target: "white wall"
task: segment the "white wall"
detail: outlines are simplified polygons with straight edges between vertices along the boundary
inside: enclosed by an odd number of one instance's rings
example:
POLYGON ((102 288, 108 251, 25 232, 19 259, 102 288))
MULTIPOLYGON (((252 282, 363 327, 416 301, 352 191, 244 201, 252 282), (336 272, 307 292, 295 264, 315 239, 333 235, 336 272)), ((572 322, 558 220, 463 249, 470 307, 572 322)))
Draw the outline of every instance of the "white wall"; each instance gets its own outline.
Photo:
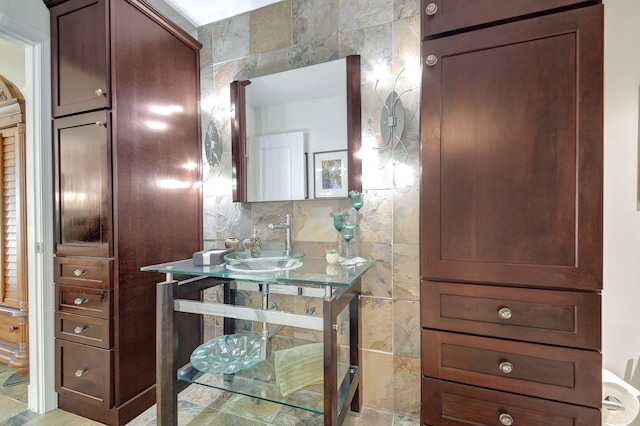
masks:
MULTIPOLYGON (((605 108, 604 161, 604 280, 603 303, 603 366, 637 387, 640 388, 640 283, 640 213, 638 209, 638 169, 640 73, 640 1, 634 0, 605 0, 605 108)), ((632 425, 640 425, 639 418, 632 425)))
MULTIPOLYGON (((49 12, 42 0, 0 0, 0 27, 2 27, 10 33, 14 30, 13 26, 17 24, 26 26, 40 33, 49 34, 49 12)), ((18 31, 19 33, 24 34, 24 31, 18 31)))
POLYGON ((25 55, 24 48, 4 39, 0 35, 0 56, 2 59, 0 62, 0 74, 6 79, 10 81, 17 86, 20 91, 24 94, 26 90, 25 67, 25 55))

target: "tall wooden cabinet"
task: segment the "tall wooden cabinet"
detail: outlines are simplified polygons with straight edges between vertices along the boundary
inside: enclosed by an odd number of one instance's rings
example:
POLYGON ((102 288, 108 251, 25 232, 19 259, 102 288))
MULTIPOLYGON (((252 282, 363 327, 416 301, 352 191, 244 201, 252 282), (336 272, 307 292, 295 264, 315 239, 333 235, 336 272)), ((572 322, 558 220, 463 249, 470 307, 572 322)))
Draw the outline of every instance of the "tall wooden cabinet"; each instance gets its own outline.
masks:
POLYGON ((0 362, 4 362, 24 376, 28 375, 29 368, 28 349, 28 293, 26 239, 26 154, 25 125, 25 101, 18 88, 0 75, 0 174, 2 178, 0 185, 0 198, 1 202, 0 223, 2 232, 0 234, 0 362))
POLYGON ((600 424, 601 379, 602 195, 603 69, 603 6, 593 1, 546 0, 526 1, 493 0, 479 1, 434 0, 422 2, 423 62, 421 117, 422 166, 421 221, 422 423, 426 425, 465 424, 509 425, 514 424, 591 425, 600 424))
MULTIPOLYGON (((124 425, 155 402, 155 310, 156 278, 140 272, 141 266, 189 257, 202 246, 202 203, 199 189, 201 154, 198 102, 199 96, 199 43, 153 10, 142 0, 45 0, 51 14, 55 220, 55 276, 56 387, 60 408, 111 425, 124 425)), ((183 361, 202 338, 201 320, 196 316, 181 318, 188 339, 181 339, 183 361)))

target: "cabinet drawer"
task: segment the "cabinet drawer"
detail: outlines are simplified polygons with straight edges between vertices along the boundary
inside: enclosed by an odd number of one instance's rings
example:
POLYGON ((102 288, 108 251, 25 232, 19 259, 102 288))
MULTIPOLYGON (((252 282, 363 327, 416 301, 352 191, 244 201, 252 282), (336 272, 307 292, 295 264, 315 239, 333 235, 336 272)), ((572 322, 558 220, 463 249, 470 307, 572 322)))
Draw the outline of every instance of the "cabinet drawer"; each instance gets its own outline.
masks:
POLYGON ((422 281, 421 290, 421 323, 423 327, 541 343, 600 350, 601 346, 601 294, 550 290, 523 289, 507 287, 422 281))
MULTIPOLYGON (((20 330, 21 326, 20 321, 20 317, 14 316, 14 311, 9 309, 0 309, 0 340, 2 340, 14 343, 21 343, 21 334, 20 330)), ((26 325, 27 322, 26 317, 23 321, 26 325)), ((16 312, 19 314, 19 311, 16 312)))
POLYGON ((59 284, 65 284, 77 286, 107 289, 112 288, 111 280, 113 264, 110 260, 93 259, 70 257, 57 257, 54 259, 55 275, 55 282, 59 284))
POLYGON ((520 0, 516 1, 510 0, 421 0, 421 23, 422 37, 427 38, 442 33, 478 26, 529 15, 582 3, 589 3, 584 0, 520 0))
POLYGON ((112 346, 110 320, 71 314, 60 312, 56 312, 55 316, 56 320, 55 331, 55 335, 57 338, 108 349, 112 346))
POLYGON ((109 409, 112 405, 112 386, 111 379, 112 351, 88 346, 62 340, 56 338, 56 391, 62 394, 66 394, 82 400, 88 404, 109 409))
POLYGON ((502 392, 495 391, 432 379, 424 378, 422 382, 422 424, 434 426, 445 425, 499 425, 503 424, 524 425, 567 426, 592 426, 601 424, 600 409, 578 406, 502 392))
POLYGON ((61 312, 75 313, 76 314, 102 318, 109 318, 111 315, 111 290, 102 290, 89 288, 68 286, 56 285, 57 300, 58 300, 57 310, 61 312))
POLYGON ((422 330, 422 373, 426 376, 538 397, 595 407, 601 407, 601 356, 600 352, 540 345, 429 330, 422 330))

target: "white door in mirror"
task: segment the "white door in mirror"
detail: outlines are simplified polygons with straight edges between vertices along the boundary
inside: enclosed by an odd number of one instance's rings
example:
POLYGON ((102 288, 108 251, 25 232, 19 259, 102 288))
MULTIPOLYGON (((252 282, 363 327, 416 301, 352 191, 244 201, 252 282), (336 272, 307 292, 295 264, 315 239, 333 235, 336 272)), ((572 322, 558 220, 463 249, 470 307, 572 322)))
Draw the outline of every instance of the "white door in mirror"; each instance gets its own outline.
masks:
POLYGON ((248 162, 248 175, 255 174, 256 179, 249 178, 249 182, 256 182, 255 186, 247 188, 250 200, 260 201, 305 199, 306 178, 305 163, 304 135, 301 131, 258 136, 251 138, 248 142, 249 155, 248 162))

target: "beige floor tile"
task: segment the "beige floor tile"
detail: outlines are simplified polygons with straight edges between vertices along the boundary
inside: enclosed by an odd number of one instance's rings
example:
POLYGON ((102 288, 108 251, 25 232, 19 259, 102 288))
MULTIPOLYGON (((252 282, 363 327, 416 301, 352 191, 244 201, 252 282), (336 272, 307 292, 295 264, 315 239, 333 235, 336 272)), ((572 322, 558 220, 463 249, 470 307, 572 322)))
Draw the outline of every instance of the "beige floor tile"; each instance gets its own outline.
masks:
POLYGON ((26 404, 6 397, 0 397, 0 421, 8 419, 26 410, 27 408, 26 404))
POLYGON ((102 426, 102 424, 59 409, 55 409, 44 414, 24 424, 23 426, 49 426, 53 425, 58 426, 102 426))

